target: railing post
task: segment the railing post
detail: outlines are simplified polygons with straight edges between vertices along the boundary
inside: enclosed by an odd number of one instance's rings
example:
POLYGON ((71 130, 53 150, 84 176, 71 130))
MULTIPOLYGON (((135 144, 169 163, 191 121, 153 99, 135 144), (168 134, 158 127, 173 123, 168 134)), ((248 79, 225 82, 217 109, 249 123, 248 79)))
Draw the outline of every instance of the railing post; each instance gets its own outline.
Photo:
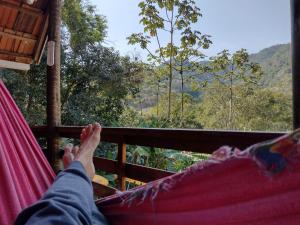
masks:
POLYGON ((50 8, 48 34, 48 40, 54 43, 54 54, 52 59, 52 63, 47 66, 47 151, 47 157, 50 163, 54 168, 55 170, 58 169, 56 163, 56 154, 59 147, 59 143, 58 134, 55 128, 61 124, 61 114, 60 91, 60 57, 61 51, 60 47, 61 41, 61 12, 62 0, 49 0, 50 8))
POLYGON ((292 65, 293 85, 293 123, 294 129, 295 129, 300 127, 300 2, 297 0, 291 0, 291 13, 292 35, 292 45, 291 43, 292 51, 292 65))
POLYGON ((126 154, 126 144, 122 142, 123 143, 118 143, 118 147, 117 162, 118 182, 118 186, 119 190, 124 191, 126 190, 125 177, 125 172, 126 154))

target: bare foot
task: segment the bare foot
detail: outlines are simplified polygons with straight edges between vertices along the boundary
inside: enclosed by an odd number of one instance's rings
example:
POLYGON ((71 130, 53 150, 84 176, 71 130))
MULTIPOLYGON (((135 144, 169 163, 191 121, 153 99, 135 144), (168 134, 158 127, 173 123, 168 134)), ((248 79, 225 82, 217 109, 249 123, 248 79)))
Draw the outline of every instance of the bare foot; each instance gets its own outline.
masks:
POLYGON ((84 167, 88 175, 91 179, 94 177, 95 173, 95 168, 93 162, 93 155, 96 149, 100 142, 100 139, 101 127, 99 123, 94 123, 96 124, 86 126, 82 131, 80 138, 81 140, 81 144, 79 148, 79 150, 75 156, 74 160, 80 161, 84 167))
POLYGON ((69 144, 65 146, 64 151, 63 161, 64 169, 68 168, 71 163, 77 155, 79 151, 79 147, 77 146, 73 147, 73 145, 71 144, 69 144))
POLYGON ((90 124, 88 125, 84 128, 83 129, 80 136, 80 141, 82 144, 87 137, 92 131, 93 130, 93 126, 94 125, 90 124))

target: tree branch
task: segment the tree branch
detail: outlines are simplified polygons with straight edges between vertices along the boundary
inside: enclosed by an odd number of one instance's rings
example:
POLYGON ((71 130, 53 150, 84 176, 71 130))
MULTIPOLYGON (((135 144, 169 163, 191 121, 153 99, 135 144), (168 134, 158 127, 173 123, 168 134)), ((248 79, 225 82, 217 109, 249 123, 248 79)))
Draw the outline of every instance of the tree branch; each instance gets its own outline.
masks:
POLYGON ((160 40, 159 40, 157 32, 157 30, 156 28, 155 34, 159 49, 160 54, 160 58, 165 62, 163 63, 167 63, 166 60, 163 55, 161 48, 160 40))

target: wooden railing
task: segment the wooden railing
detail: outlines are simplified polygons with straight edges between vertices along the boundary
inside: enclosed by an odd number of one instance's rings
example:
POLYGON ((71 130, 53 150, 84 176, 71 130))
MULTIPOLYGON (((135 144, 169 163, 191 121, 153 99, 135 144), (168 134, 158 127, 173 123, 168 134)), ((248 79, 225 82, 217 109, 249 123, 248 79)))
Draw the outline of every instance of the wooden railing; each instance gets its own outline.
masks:
MULTIPOLYGON (((187 129, 158 129, 136 128, 103 128, 101 136, 101 141, 118 144, 118 149, 117 160, 112 160, 98 157, 94 157, 94 163, 96 168, 106 172, 118 175, 118 190, 125 191, 125 178, 129 178, 143 182, 147 182, 173 174, 172 172, 142 166, 128 163, 126 161, 126 145, 134 145, 178 150, 183 151, 188 151, 202 153, 211 153, 219 147, 225 144, 230 146, 234 146, 242 149, 252 144, 274 138, 284 134, 285 133, 276 132, 248 132, 226 131, 193 130, 187 129)), ((66 126, 56 127, 56 130, 59 134, 60 137, 73 138, 79 138, 81 131, 83 127, 66 126)), ((113 194, 116 190, 112 188, 100 185, 95 185, 95 191, 102 196, 113 194)), ((42 126, 37 127, 31 127, 36 137, 46 137, 46 127, 42 126)))

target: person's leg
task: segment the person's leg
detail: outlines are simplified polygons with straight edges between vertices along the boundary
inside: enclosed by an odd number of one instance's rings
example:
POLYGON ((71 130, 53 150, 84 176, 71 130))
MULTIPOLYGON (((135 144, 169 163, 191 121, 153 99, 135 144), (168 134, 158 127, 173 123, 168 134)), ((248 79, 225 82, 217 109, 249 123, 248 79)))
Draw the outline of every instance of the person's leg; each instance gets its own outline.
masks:
POLYGON ((95 173, 93 162, 93 154, 100 140, 101 125, 98 124, 90 125, 83 129, 81 136, 81 144, 79 148, 68 146, 65 148, 64 163, 67 168, 58 175, 54 183, 45 194, 42 199, 32 206, 21 212, 14 225, 29 224, 27 225, 40 224, 46 225, 59 224, 69 225, 78 224, 107 224, 107 222, 103 215, 97 210, 93 198, 93 192, 91 180, 95 173))
POLYGON ((82 131, 80 137, 80 147, 76 146, 74 147, 71 145, 67 145, 64 150, 65 150, 64 157, 63 155, 64 168, 68 167, 72 161, 80 161, 84 167, 86 171, 86 172, 92 180, 95 174, 95 170, 93 162, 93 156, 94 152, 98 145, 100 141, 100 138, 101 128, 100 124, 96 123, 97 124, 91 125, 91 124, 85 127, 82 131))

